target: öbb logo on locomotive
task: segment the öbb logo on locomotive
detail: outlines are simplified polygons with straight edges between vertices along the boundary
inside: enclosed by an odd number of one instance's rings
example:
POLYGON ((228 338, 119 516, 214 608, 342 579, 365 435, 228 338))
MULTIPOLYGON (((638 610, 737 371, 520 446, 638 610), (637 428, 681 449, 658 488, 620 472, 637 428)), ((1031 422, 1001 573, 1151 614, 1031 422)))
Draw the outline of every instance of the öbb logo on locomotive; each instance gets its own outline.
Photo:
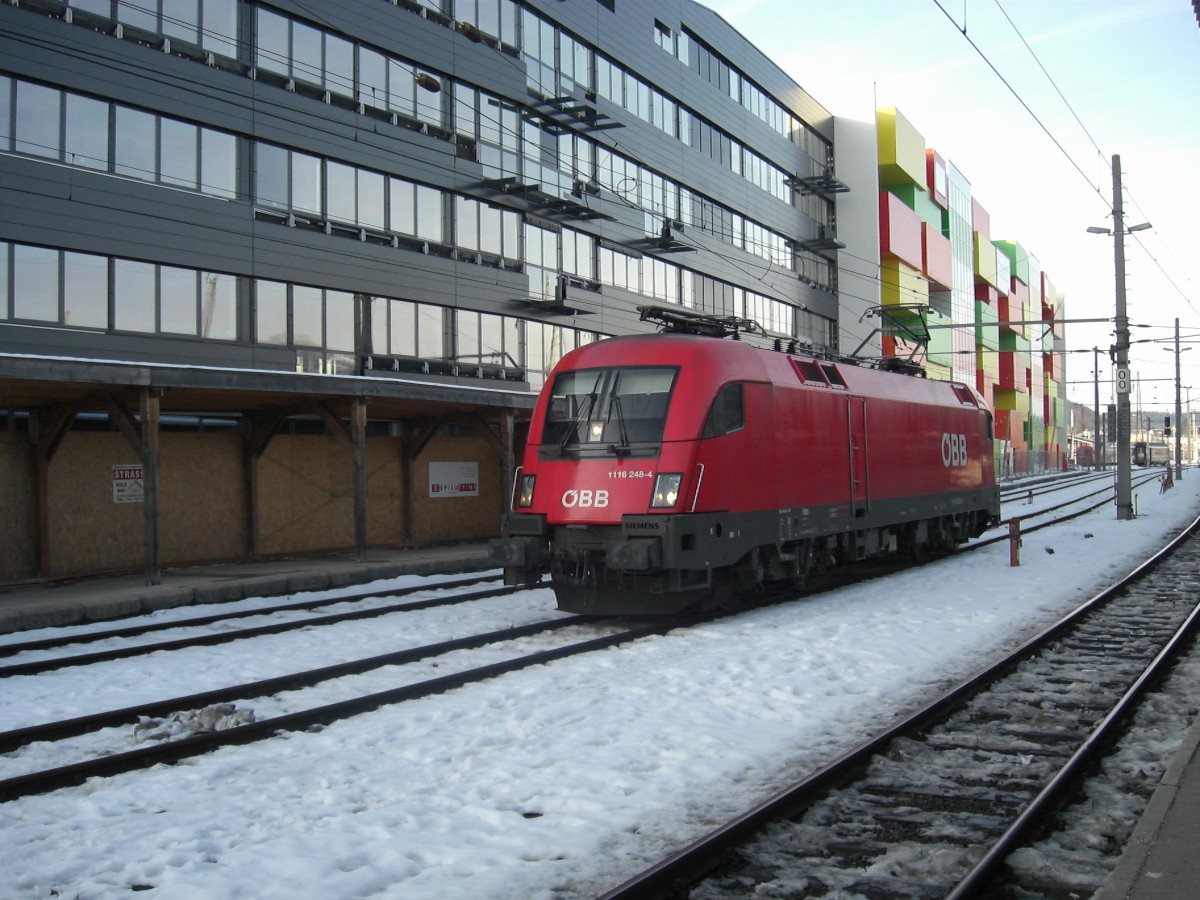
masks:
POLYGON ((607 508, 609 501, 609 492, 605 490, 575 489, 569 489, 563 493, 561 500, 562 506, 569 509, 574 507, 589 508, 607 508))
POLYGON ((966 434, 959 434, 943 433, 941 440, 941 457, 943 465, 947 468, 965 466, 968 462, 967 443, 966 434))
POLYGON ((1000 505, 995 468, 993 412, 970 383, 932 380, 914 366, 883 365, 873 360, 798 352, 797 342, 773 338, 748 319, 642 306, 642 319, 661 323, 666 333, 619 336, 591 342, 564 355, 549 375, 534 407, 509 509, 488 554, 503 567, 505 584, 537 584, 548 574, 560 610, 588 614, 663 614, 755 602, 768 590, 803 590, 819 573, 882 555, 919 559, 951 550, 998 522, 1000 505), (759 347, 738 335, 767 337, 759 347))

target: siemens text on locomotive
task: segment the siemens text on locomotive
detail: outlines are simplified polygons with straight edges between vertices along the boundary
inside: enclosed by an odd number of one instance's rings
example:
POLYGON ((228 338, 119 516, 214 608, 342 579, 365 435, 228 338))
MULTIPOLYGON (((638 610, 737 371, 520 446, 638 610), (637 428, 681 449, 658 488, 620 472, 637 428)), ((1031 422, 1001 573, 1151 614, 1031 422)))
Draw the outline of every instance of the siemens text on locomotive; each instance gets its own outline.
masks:
POLYGON ((503 565, 506 584, 535 583, 548 571, 560 609, 591 614, 675 613, 689 608, 729 604, 744 592, 775 583, 802 586, 814 572, 877 555, 948 549, 983 532, 999 518, 999 495, 994 476, 992 414, 973 387, 758 347, 735 338, 754 324, 743 319, 698 316, 645 306, 641 317, 662 322, 669 332, 606 339, 564 355, 535 405, 522 466, 517 470, 512 511, 503 518, 502 537, 490 543, 491 558, 503 565))

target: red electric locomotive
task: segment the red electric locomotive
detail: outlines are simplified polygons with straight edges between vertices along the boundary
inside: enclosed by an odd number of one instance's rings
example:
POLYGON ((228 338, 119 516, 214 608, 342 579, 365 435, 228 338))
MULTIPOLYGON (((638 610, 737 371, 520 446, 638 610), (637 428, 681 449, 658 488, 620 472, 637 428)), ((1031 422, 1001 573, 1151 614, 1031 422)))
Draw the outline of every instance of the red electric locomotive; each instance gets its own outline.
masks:
POLYGON ((981 397, 969 386, 754 347, 735 338, 754 325, 746 320, 643 307, 642 318, 661 322, 668 333, 605 339, 564 356, 535 405, 522 467, 517 471, 512 512, 504 517, 501 538, 490 543, 491 558, 504 566, 506 584, 535 583, 548 570, 560 609, 587 614, 649 614, 731 603, 742 593, 773 582, 802 586, 813 572, 882 554, 948 549, 987 530, 999 517, 999 493, 994 479, 992 416, 981 397))

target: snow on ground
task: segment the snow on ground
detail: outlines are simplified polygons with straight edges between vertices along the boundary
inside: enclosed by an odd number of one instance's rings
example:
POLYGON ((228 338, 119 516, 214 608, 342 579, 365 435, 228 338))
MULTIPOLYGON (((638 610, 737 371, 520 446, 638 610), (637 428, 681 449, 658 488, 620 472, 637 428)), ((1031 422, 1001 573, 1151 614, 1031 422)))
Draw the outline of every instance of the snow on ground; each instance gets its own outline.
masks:
MULTIPOLYGON (((490 682, 376 711, 311 733, 295 734, 4 805, 0 836, 0 897, 109 898, 137 891, 169 898, 321 897, 436 898, 592 898, 844 751, 938 688, 957 682, 1089 597, 1135 564, 1148 548, 1200 511, 1200 474, 1189 473, 1166 495, 1148 487, 1137 491, 1138 518, 1119 522, 1111 506, 1064 526, 1025 536, 1020 568, 1010 568, 1006 542, 889 577, 689 630, 508 675, 490 682)), ((534 600, 552 608, 549 590, 534 600)))

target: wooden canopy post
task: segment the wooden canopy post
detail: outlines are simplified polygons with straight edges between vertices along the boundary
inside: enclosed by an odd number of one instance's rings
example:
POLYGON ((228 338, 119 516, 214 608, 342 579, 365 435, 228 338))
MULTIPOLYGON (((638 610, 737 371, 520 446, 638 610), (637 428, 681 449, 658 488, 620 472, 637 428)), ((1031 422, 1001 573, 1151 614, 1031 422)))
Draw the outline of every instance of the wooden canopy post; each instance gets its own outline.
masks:
POLYGON ((367 545, 367 472, 366 449, 366 397, 354 397, 351 413, 351 438, 354 475, 354 522, 355 556, 357 562, 365 562, 367 545))
POLYGON ((160 391, 145 386, 140 393, 141 440, 143 448, 144 537, 146 578, 149 585, 158 585, 161 581, 160 517, 159 498, 159 439, 160 391))
POLYGON ((39 575, 44 578, 49 577, 51 571, 49 489, 49 468, 52 460, 79 409, 78 404, 66 404, 50 410, 37 410, 30 418, 30 424, 33 431, 31 444, 36 466, 36 499, 38 515, 38 525, 37 546, 39 575))

